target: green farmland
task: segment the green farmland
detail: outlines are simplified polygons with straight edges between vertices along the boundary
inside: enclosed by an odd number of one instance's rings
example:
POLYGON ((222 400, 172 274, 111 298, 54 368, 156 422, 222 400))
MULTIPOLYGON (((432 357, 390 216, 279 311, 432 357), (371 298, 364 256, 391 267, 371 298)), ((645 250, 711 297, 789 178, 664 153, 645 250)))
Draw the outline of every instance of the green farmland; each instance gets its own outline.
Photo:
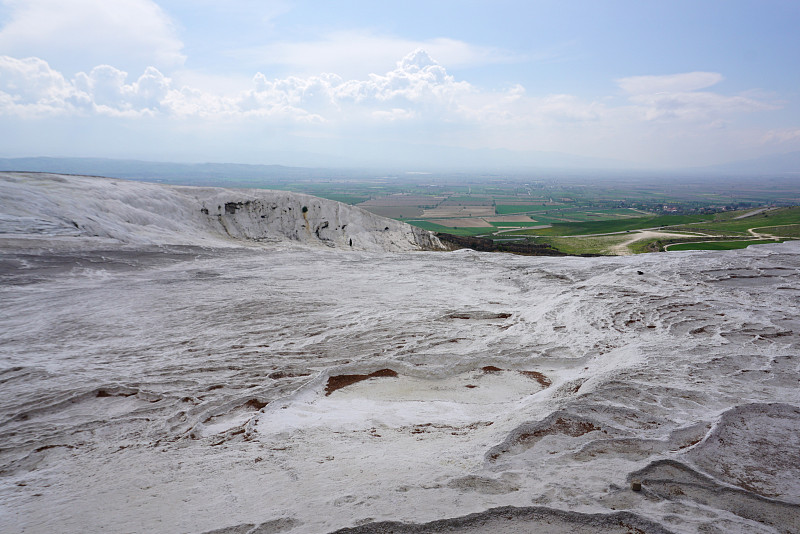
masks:
POLYGON ((748 246, 774 243, 784 241, 766 240, 739 240, 737 241, 723 241, 705 242, 683 243, 669 245, 668 251, 708 250, 731 250, 747 248, 748 246))
POLYGON ((691 231, 700 231, 707 229, 715 232, 738 233, 746 235, 751 228, 760 233, 770 233, 760 231, 761 228, 788 225, 795 225, 800 224, 800 207, 788 207, 769 210, 749 217, 737 218, 749 212, 747 211, 718 214, 716 218, 708 224, 697 223, 684 225, 681 229, 691 231))
POLYGON ((407 222, 410 224, 429 231, 439 233, 444 233, 461 236, 469 236, 488 235, 498 230, 494 227, 450 227, 437 224, 427 221, 421 221, 416 220, 407 222))
POLYGON ((758 227, 756 231, 760 233, 770 235, 782 237, 789 237, 800 238, 800 224, 790 224, 786 225, 765 227, 758 227))
POLYGON ((666 226, 680 225, 692 222, 702 221, 711 217, 704 215, 667 215, 663 216, 641 217, 595 221, 567 222, 557 222, 552 224, 550 228, 527 230, 515 233, 515 235, 567 236, 606 234, 666 226))
POLYGON ((633 177, 608 177, 597 181, 585 176, 551 177, 533 174, 517 175, 393 175, 359 179, 345 179, 335 176, 319 182, 288 181, 281 188, 300 191, 358 206, 379 215, 398 219, 430 231, 470 237, 479 236, 497 240, 520 239, 533 244, 547 244, 563 252, 573 254, 626 254, 689 249, 723 250, 760 243, 759 238, 800 239, 800 185, 795 178, 773 178, 758 182, 748 179, 706 179, 669 176, 633 177))
POLYGON ((508 205, 499 204, 495 206, 495 210, 498 215, 525 213, 547 211, 557 209, 557 206, 542 204, 508 205))

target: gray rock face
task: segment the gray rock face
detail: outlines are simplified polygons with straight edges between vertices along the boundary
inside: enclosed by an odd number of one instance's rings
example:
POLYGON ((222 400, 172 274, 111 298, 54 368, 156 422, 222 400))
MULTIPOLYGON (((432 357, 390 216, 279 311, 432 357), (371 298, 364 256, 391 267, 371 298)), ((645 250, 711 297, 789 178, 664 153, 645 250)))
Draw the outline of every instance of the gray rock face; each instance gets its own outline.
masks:
POLYGON ((444 246, 430 232, 399 222, 381 217, 352 206, 303 194, 278 191, 197 189, 191 188, 180 191, 193 197, 202 204, 201 212, 207 216, 208 225, 218 233, 238 239, 254 241, 273 240, 276 236, 309 244, 357 250, 384 251, 443 250, 444 246))
POLYGON ((356 207, 307 195, 282 191, 187 187, 175 187, 94 177, 17 173, 0 173, 0 234, 37 234, 107 238, 127 244, 173 244, 222 246, 285 242, 295 242, 314 247, 318 246, 365 251, 382 251, 445 250, 441 242, 429 232, 403 223, 381 217, 356 207))

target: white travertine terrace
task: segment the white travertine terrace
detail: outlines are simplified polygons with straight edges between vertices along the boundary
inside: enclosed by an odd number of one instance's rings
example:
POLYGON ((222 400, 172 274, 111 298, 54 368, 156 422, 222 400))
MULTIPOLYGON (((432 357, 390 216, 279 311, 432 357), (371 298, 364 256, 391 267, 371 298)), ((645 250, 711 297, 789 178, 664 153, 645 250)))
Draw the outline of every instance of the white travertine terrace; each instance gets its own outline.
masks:
POLYGON ((0 532, 229 533, 417 532, 798 533, 800 527, 800 247, 793 242, 736 251, 668 253, 598 258, 543 258, 472 252, 424 252, 438 242, 405 226, 338 204, 291 193, 181 188, 94 178, 5 174, 0 185, 0 532))

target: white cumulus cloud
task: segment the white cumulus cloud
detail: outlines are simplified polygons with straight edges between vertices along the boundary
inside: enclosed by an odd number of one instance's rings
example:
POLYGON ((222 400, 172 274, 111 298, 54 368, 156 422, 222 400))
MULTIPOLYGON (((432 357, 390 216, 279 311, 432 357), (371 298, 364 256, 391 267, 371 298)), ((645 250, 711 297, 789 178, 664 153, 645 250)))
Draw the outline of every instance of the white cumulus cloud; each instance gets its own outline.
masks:
POLYGON ((165 102, 171 90, 171 81, 154 67, 148 67, 142 75, 135 81, 131 83, 127 83, 128 74, 111 66, 102 65, 95 68, 88 74, 82 72, 77 74, 74 80, 74 87, 82 95, 86 95, 97 111, 113 114, 134 114, 150 113, 164 109, 165 102))
POLYGON ((481 65, 512 62, 519 59, 510 53, 498 48, 478 46, 455 39, 439 38, 424 40, 414 40, 359 31, 342 31, 331 33, 317 40, 305 41, 277 42, 262 46, 245 49, 237 49, 230 52, 239 61, 245 60, 260 67, 267 66, 285 66, 295 72, 313 73, 334 72, 346 78, 360 78, 376 72, 383 72, 410 50, 424 49, 439 61, 451 68, 470 67, 481 65))
POLYGON ((14 97, 14 101, 24 104, 46 101, 55 101, 70 94, 71 86, 61 74, 51 69, 45 61, 37 58, 18 59, 6 56, 0 56, 0 90, 14 97))
POLYGON ((51 69, 45 61, 37 58, 18 59, 6 56, 0 56, 0 113, 34 116, 35 115, 51 115, 62 114, 70 111, 76 101, 76 93, 72 84, 65 79, 62 74, 51 69))
POLYGON ((774 105, 741 95, 730 96, 708 91, 701 91, 719 83, 724 79, 721 74, 712 72, 691 72, 678 74, 658 76, 638 76, 618 79, 617 83, 622 90, 629 94, 629 99, 636 113, 645 120, 687 120, 720 123, 720 118, 729 114, 777 109, 774 105))
POLYGON ((5 54, 17 57, 36 57, 47 58, 48 62, 63 71, 74 72, 87 69, 100 64, 111 64, 139 70, 151 65, 164 69, 180 66, 185 60, 182 50, 183 46, 169 17, 154 1, 146 0, 2 0, 9 13, 8 21, 0 30, 0 49, 5 54))
POLYGON ((98 65, 88 72, 79 72, 70 80, 39 58, 18 59, 5 56, 0 57, 0 89, 5 105, 0 112, 31 116, 44 114, 87 113, 130 116, 160 114, 177 118, 189 116, 212 117, 271 117, 315 123, 332 121, 351 122, 367 117, 392 121, 414 117, 429 120, 444 120, 469 117, 484 108, 489 109, 488 102, 497 103, 514 101, 506 95, 482 95, 467 82, 457 81, 424 50, 416 50, 399 61, 394 69, 382 75, 372 74, 365 79, 346 80, 335 74, 269 79, 260 72, 254 76, 251 88, 232 95, 213 94, 190 87, 178 87, 155 67, 147 67, 139 78, 130 79, 127 72, 110 65, 98 65))
MULTIPOLYGON (((121 118, 146 131, 148 127, 213 137, 223 130, 227 139, 245 139, 254 132, 281 132, 282 137, 378 138, 384 135, 399 140, 521 150, 563 150, 563 146, 580 146, 594 155, 611 154, 620 146, 645 148, 670 143, 674 151, 695 150, 701 160, 702 147, 716 142, 720 147, 732 142, 738 114, 778 109, 776 104, 752 94, 726 95, 707 90, 707 84, 722 77, 663 77, 669 81, 629 83, 628 100, 620 105, 607 98, 588 99, 568 94, 534 95, 519 84, 497 91, 486 91, 454 76, 427 52, 419 48, 401 58, 387 72, 351 79, 334 74, 270 78, 259 71, 237 91, 216 92, 179 84, 152 65, 133 75, 115 66, 102 64, 68 77, 39 58, 0 57, 0 117, 19 120, 73 117, 90 125, 95 117, 121 118)), ((763 143, 797 143, 796 128, 764 134, 763 143)), ((642 157, 656 157, 655 153, 642 153, 642 157)))
POLYGON ((0 55, 0 97, 5 104, 0 107, 0 113, 12 114, 24 117, 38 117, 52 115, 79 114, 121 115, 134 116, 164 112, 171 112, 171 102, 181 99, 181 93, 171 88, 171 81, 154 67, 148 67, 139 78, 129 83, 127 73, 109 65, 101 65, 94 68, 88 73, 80 72, 72 80, 68 80, 59 72, 51 68, 48 63, 38 58, 18 59, 0 55))
POLYGON ((461 95, 470 93, 473 89, 467 82, 458 82, 437 62, 425 50, 417 49, 398 62, 396 68, 383 75, 371 74, 367 80, 354 80, 343 83, 335 88, 336 100, 350 101, 361 104, 391 103, 408 105, 425 103, 448 107, 461 95))

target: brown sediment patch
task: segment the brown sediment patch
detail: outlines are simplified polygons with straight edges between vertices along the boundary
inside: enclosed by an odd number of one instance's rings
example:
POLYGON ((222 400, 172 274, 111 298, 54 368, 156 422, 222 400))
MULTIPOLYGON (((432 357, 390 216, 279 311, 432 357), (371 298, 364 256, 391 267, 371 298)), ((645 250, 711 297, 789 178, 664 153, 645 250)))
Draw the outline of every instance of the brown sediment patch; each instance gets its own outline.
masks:
POLYGON ((203 420, 203 424, 207 424, 218 421, 243 412, 259 411, 268 405, 269 403, 265 401, 262 401, 256 398, 251 398, 245 402, 223 413, 219 413, 210 416, 203 420))
POLYGON ((547 388, 551 386, 552 382, 547 376, 539 372, 535 371, 517 371, 521 374, 529 378, 536 380, 543 388, 547 388))
POLYGON ((268 378, 276 380, 286 378, 290 378, 310 376, 308 375, 312 374, 306 371, 279 370, 281 371, 275 371, 269 374, 268 378))
POLYGON ((398 373, 388 368, 386 369, 382 369, 369 374, 351 375, 338 375, 329 377, 325 390, 325 395, 327 396, 337 390, 368 379, 370 378, 385 377, 397 377, 398 373))
POLYGON ((256 410, 260 410, 267 406, 268 402, 262 402, 257 399, 253 398, 244 403, 244 407, 256 410))
MULTIPOLYGON (((552 381, 545 375, 537 371, 529 371, 519 370, 517 372, 529 378, 537 381, 543 388, 547 388, 552 385, 552 381)), ((486 374, 498 373, 506 370, 495 366, 489 365, 481 368, 481 371, 486 374)))
MULTIPOLYGON (((503 442, 492 448, 487 452, 486 457, 489 461, 495 461, 501 456, 507 454, 518 454, 525 450, 532 448, 537 442, 546 436, 553 435, 562 435, 575 438, 593 432, 600 432, 608 436, 609 431, 599 426, 600 424, 587 418, 566 412, 559 411, 552 414, 543 420, 536 422, 522 424, 510 433, 503 442)), ((614 428, 610 433, 615 434, 614 428)))
POLYGON ((135 388, 131 388, 123 386, 111 386, 107 387, 99 388, 94 391, 94 396, 101 399, 108 397, 132 397, 139 394, 139 390, 135 388))
POLYGON ((36 453, 55 448, 62 447, 69 449, 72 449, 77 448, 73 445, 65 444, 49 444, 51 445, 47 445, 36 448, 33 452, 36 453))
POLYGON ((466 425, 458 426, 436 423, 431 423, 417 424, 410 427, 402 427, 398 430, 405 430, 410 428, 410 434, 418 434, 436 431, 445 431, 460 435, 459 432, 461 433, 493 425, 494 421, 479 421, 466 425))
POLYGON ((557 397, 565 397, 577 394, 582 386, 587 380, 586 378, 578 378, 564 383, 558 388, 554 395, 557 397))
POLYGON ((97 390, 95 395, 97 398, 118 397, 128 397, 136 395, 139 391, 134 389, 127 390, 129 389, 114 388, 108 389, 102 388, 97 390))
POLYGON ((210 444, 213 448, 214 447, 221 445, 229 441, 235 437, 244 434, 246 431, 243 425, 242 426, 234 428, 224 433, 223 437, 210 444))
POLYGON ((692 447, 702 441, 702 437, 696 439, 683 444, 678 447, 678 450, 680 450, 692 447))
POLYGON ((536 438, 540 438, 546 435, 563 434, 573 437, 578 437, 593 431, 602 430, 591 422, 558 417, 553 424, 547 427, 536 430, 530 433, 521 434, 518 438, 518 442, 524 442, 536 438))
POLYGON ((503 319, 510 318, 513 314, 505 312, 498 313, 482 312, 455 312, 447 315, 448 318, 453 319, 471 320, 472 319, 482 320, 503 319))

